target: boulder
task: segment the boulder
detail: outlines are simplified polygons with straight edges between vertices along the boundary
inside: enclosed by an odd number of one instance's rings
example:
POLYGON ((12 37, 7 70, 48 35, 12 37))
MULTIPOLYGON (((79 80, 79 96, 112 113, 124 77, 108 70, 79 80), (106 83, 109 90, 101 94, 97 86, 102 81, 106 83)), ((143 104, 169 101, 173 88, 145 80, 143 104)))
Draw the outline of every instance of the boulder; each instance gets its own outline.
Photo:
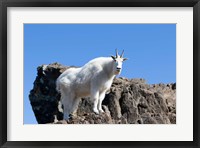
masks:
POLYGON ((63 71, 73 66, 64 66, 57 63, 46 65, 42 65, 37 68, 37 75, 34 84, 33 88, 30 92, 29 99, 34 113, 37 121, 40 124, 48 124, 46 123, 55 124, 176 124, 176 83, 164 84, 147 84, 144 79, 130 79, 119 77, 120 78, 115 78, 109 92, 107 93, 103 102, 103 108, 105 112, 97 116, 92 110, 92 106, 93 104, 90 98, 81 98, 78 109, 76 115, 72 116, 68 121, 63 121, 63 114, 60 108, 60 94, 56 90, 56 80, 63 71))

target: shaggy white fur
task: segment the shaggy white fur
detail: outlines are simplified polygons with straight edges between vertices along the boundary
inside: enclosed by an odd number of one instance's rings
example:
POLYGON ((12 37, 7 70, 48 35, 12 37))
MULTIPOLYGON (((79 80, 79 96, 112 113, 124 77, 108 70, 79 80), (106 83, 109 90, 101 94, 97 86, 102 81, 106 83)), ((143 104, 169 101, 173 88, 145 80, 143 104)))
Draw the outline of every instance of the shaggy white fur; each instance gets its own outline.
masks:
POLYGON ((93 105, 93 111, 97 114, 104 112, 102 108, 102 102, 104 98, 106 93, 110 88, 112 84, 113 80, 116 75, 120 74, 122 67, 122 62, 126 60, 126 58, 123 58, 123 52, 121 56, 120 57, 116 51, 116 57, 113 56, 109 57, 102 57, 96 58, 90 61, 82 67, 80 68, 70 68, 63 72, 58 78, 56 83, 57 87, 57 89, 61 94, 61 102, 64 107, 64 118, 66 121, 69 117, 69 114, 75 112, 78 107, 79 102, 81 97, 90 97, 94 104, 93 105))

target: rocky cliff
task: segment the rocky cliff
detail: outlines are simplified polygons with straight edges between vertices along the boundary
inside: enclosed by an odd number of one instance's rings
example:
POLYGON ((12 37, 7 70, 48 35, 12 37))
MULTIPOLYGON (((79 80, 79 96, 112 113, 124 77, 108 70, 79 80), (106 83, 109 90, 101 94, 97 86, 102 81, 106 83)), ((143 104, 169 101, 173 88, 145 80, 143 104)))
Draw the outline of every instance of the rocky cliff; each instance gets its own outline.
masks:
POLYGON ((56 91, 55 86, 55 82, 57 78, 62 72, 71 67, 64 66, 57 63, 47 65, 42 65, 37 68, 37 76, 34 82, 33 88, 30 92, 29 98, 34 113, 37 121, 40 124, 50 123, 59 124, 176 124, 176 83, 166 84, 155 84, 151 85, 147 84, 144 79, 136 79, 118 78, 114 79, 114 81, 110 90, 106 96, 103 102, 103 108, 105 112, 100 115, 96 115, 96 114, 92 112, 92 103, 89 98, 82 98, 80 101, 76 116, 67 121, 62 120, 63 113, 59 111, 58 107, 60 99, 60 94, 56 91))

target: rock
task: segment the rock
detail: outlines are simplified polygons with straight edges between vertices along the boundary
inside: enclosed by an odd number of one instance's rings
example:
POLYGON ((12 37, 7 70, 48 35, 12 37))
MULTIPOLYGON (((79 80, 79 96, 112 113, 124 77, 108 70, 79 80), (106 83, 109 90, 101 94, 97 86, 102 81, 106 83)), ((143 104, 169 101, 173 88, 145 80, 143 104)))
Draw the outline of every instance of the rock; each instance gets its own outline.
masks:
POLYGON ((162 84, 164 83, 148 85, 144 79, 133 79, 121 78, 121 77, 114 79, 113 83, 110 90, 106 95, 102 107, 105 112, 97 116, 92 110, 92 106, 93 104, 90 98, 81 98, 78 109, 76 113, 67 121, 63 120, 62 106, 60 103, 60 94, 56 90, 56 85, 55 83, 60 74, 70 67, 61 65, 57 63, 46 65, 42 65, 37 68, 37 75, 35 80, 33 89, 30 92, 29 99, 34 113, 37 121, 40 124, 44 124, 48 123, 53 124, 176 124, 176 83, 162 84))

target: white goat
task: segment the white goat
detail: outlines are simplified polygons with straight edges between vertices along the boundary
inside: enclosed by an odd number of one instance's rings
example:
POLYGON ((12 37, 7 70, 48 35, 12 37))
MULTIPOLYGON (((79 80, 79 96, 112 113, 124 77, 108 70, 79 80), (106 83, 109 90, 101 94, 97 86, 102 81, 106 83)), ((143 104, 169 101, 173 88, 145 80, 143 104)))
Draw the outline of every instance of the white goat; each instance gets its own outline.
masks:
POLYGON ((90 97, 94 104, 93 105, 93 111, 97 114, 104 112, 102 108, 102 102, 104 98, 106 93, 110 88, 114 78, 116 75, 120 74, 122 67, 122 62, 128 59, 124 58, 123 57, 124 49, 121 55, 119 57, 117 50, 116 51, 116 58, 115 56, 107 57, 102 57, 96 58, 90 61, 82 67, 78 68, 70 68, 63 72, 58 78, 56 82, 57 87, 57 91, 61 93, 61 102, 64 108, 64 118, 66 121, 69 117, 70 113, 74 113, 78 107, 79 102, 80 98, 85 97, 90 97))

